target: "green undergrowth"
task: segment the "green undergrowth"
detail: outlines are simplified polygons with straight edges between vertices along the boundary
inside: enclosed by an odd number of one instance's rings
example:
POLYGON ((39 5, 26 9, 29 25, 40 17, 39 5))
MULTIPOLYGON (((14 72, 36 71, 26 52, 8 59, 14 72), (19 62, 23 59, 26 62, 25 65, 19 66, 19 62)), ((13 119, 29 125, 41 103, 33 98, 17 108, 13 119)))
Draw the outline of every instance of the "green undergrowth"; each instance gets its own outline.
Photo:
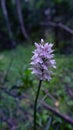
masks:
MULTIPOLYGON (((27 69, 30 68, 30 62, 32 54, 33 49, 34 49, 33 45, 27 47, 19 46, 14 50, 1 52, 0 55, 0 83, 3 77, 4 79, 5 75, 7 79, 6 82, 6 86, 10 87, 10 89, 13 85, 17 85, 19 87, 18 92, 18 93, 20 96, 23 91, 25 95, 27 95, 28 98, 25 102, 24 98, 20 103, 20 106, 24 108, 30 112, 31 114, 32 112, 32 108, 31 110, 30 105, 31 101, 33 103, 34 101, 35 93, 37 89, 38 83, 34 76, 31 75, 30 70, 27 69), (27 109, 28 108, 30 109, 27 109)), ((56 69, 54 70, 54 74, 51 81, 49 82, 43 82, 41 89, 40 95, 39 99, 44 100, 50 105, 54 108, 58 109, 58 112, 59 110, 61 114, 66 114, 71 117, 73 118, 73 103, 72 99, 69 94, 68 91, 69 89, 72 93, 73 89, 73 55, 61 55, 55 54, 56 64, 56 69), (45 91, 46 89, 49 94, 50 95, 45 98, 46 94, 45 91)), ((43 129, 43 124, 45 127, 45 124, 47 120, 49 115, 53 117, 53 124, 55 124, 59 123, 61 126, 61 130, 72 130, 72 127, 68 124, 59 118, 53 115, 53 114, 46 110, 41 109, 40 113, 37 114, 38 121, 37 123, 40 128, 43 129)), ((8 109, 13 106, 13 109, 17 109, 15 107, 16 107, 13 101, 10 97, 8 98, 5 94, 5 96, 9 102, 8 106, 7 106, 4 101, 4 107, 6 107, 8 109), (14 104, 14 106, 12 105, 14 104)), ((22 130, 26 127, 26 130, 29 123, 29 122, 28 121, 25 127, 25 125, 22 126, 23 123, 19 124, 18 130, 22 130)), ((40 109, 41 107, 41 103, 39 103, 38 108, 40 105, 40 109)), ((32 120, 32 117, 30 115, 30 121, 32 120)), ((30 123, 31 125, 31 121, 30 123)), ((50 129, 52 130, 52 128, 50 129)), ((3 103, 2 104, 3 106, 3 103)))
POLYGON ((25 67, 29 66, 31 55, 32 57, 32 51, 34 47, 32 46, 27 46, 29 47, 25 46, 27 47, 19 46, 15 49, 10 51, 5 51, 0 53, 0 71, 3 77, 4 76, 5 76, 8 70, 8 74, 7 77, 9 81, 10 85, 14 84, 17 79, 19 75, 19 71, 22 71, 25 67))

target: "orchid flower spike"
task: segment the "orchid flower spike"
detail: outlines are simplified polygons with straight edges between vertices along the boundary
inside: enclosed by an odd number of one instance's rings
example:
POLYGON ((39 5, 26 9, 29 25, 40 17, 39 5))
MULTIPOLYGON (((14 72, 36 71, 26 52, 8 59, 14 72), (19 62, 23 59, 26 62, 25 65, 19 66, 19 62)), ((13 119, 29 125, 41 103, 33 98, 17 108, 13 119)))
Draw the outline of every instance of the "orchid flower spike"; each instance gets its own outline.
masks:
POLYGON ((56 68, 56 63, 53 56, 54 56, 52 46, 53 48, 53 44, 51 43, 44 43, 44 41, 42 38, 40 43, 35 43, 35 45, 36 49, 34 50, 33 55, 31 59, 31 63, 30 63, 32 67, 31 66, 32 74, 36 74, 34 75, 40 80, 48 80, 48 82, 51 78, 51 76, 53 73, 51 69, 54 68, 56 68))

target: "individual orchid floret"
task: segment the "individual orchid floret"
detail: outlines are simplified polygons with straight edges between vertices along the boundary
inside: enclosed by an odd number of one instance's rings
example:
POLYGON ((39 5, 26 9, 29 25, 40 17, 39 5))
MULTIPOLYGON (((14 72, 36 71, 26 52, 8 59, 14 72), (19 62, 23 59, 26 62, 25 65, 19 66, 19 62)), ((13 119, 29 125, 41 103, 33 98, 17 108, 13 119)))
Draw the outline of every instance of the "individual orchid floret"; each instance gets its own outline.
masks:
POLYGON ((30 63, 32 66, 31 71, 32 69, 32 73, 36 75, 36 77, 40 80, 48 80, 48 82, 51 78, 52 73, 53 75, 52 68, 56 68, 56 63, 53 57, 54 56, 52 46, 53 48, 53 44, 51 43, 44 43, 44 41, 42 38, 40 43, 35 43, 35 46, 36 48, 33 53, 34 54, 31 59, 31 63, 30 63))

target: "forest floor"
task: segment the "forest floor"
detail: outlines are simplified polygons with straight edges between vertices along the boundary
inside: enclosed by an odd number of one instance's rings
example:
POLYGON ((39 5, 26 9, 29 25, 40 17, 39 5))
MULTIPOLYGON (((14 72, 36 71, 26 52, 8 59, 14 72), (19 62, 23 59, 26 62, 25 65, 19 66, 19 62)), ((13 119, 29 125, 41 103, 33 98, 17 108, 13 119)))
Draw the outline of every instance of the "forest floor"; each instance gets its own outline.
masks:
MULTIPOLYGON (((28 70, 29 66, 30 68, 30 64, 33 48, 35 47, 31 46, 25 47, 19 46, 14 50, 1 52, 0 55, 0 87, 2 84, 6 86, 5 87, 6 93, 1 96, 5 96, 6 100, 4 100, 2 100, 1 106, 6 108, 6 109, 10 111, 10 117, 13 117, 14 115, 13 111, 17 109, 16 106, 17 104, 18 109, 17 114, 18 118, 20 116, 21 120, 23 118, 24 121, 27 121, 26 126, 23 122, 20 124, 24 125, 24 127, 27 127, 29 123, 30 121, 30 125, 32 121, 33 109, 33 104, 36 90, 38 85, 38 81, 34 79, 34 77, 30 75, 30 73, 28 70), (8 91, 13 97, 13 98, 7 96, 8 91), (5 101, 7 100, 9 104, 5 104, 5 101), (15 104, 14 102, 14 96, 15 98, 16 96, 15 104), (21 113, 23 113, 27 116, 26 117, 22 117, 25 116, 21 113), (12 111, 12 104, 14 105, 12 111), (29 122, 27 120, 29 119, 29 122), (28 109, 28 113, 27 111, 28 109)), ((55 71, 54 70, 54 75, 52 79, 48 84, 48 82, 44 82, 42 86, 41 94, 40 99, 41 101, 46 95, 45 90, 49 92, 49 96, 50 97, 46 99, 46 102, 53 107, 57 108, 60 112, 68 115, 73 118, 73 78, 73 55, 63 55, 55 54, 56 64, 57 67, 55 71), (49 98, 51 97, 52 95, 52 98, 49 98)), ((45 109, 43 113, 39 110, 41 114, 42 120, 40 120, 40 116, 39 114, 37 115, 39 120, 37 122, 39 126, 43 126, 41 124, 46 122, 47 112, 45 109)), ((18 130, 23 130, 21 127, 23 126, 19 126, 20 129, 18 130)), ((41 104, 37 105, 40 106, 40 105, 41 104)), ((59 118, 58 120, 60 121, 59 118)), ((56 119, 57 121, 57 118, 56 119)))

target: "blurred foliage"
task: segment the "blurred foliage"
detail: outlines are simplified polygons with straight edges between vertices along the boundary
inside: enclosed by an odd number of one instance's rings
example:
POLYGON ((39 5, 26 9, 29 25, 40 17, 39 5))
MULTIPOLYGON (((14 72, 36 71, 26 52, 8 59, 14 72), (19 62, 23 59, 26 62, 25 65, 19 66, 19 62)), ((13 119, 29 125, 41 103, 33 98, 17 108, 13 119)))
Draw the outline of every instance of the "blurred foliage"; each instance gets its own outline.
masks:
MULTIPOLYGON (((0 69, 3 73, 1 74, 5 74, 6 70, 8 67, 8 65, 13 54, 13 56, 14 56, 12 65, 9 72, 8 76, 8 80, 5 85, 7 86, 5 87, 13 96, 11 96, 4 92, 0 90, 1 101, 0 102, 0 107, 5 117, 13 122, 16 126, 17 127, 14 129, 20 130, 32 130, 33 122, 33 107, 34 99, 37 88, 37 80, 35 80, 33 76, 30 74, 30 70, 27 69, 31 67, 27 64, 29 64, 32 53, 33 48, 32 46, 26 47, 19 46, 19 47, 15 49, 15 54, 13 50, 11 51, 0 52, 0 60, 1 66, 0 64, 0 69), (16 95, 17 96, 16 98, 12 97, 15 96, 16 95), (23 96, 27 98, 22 98, 23 96)), ((69 87, 70 90, 73 91, 73 55, 67 55, 69 56, 63 55, 56 55, 55 57, 57 64, 57 68, 54 73, 55 73, 50 82, 43 82, 43 83, 41 90, 41 96, 38 98, 42 101, 43 99, 46 95, 42 90, 48 90, 48 92, 52 95, 55 100, 50 99, 52 98, 47 97, 46 99, 44 98, 46 102, 54 108, 57 108, 63 115, 63 113, 68 115, 73 118, 73 102, 70 96, 66 90, 66 87, 69 87)), ((37 116, 37 124, 38 130, 42 129, 43 130, 49 128, 47 129, 54 130, 52 129, 59 130, 71 130, 73 129, 71 125, 66 122, 49 111, 43 109, 41 103, 37 105, 39 105, 37 116)), ((12 129, 4 122, 0 122, 0 127, 1 129, 5 129, 7 128, 8 130, 12 129)))
POLYGON ((32 89, 33 85, 33 77, 31 75, 31 71, 27 68, 25 68, 25 69, 19 72, 20 78, 17 83, 17 85, 19 88, 19 93, 22 93, 22 90, 24 93, 26 89, 27 90, 31 87, 32 89))
MULTIPOLYGON (((44 22, 48 23, 48 21, 53 21, 51 22, 59 23, 59 22, 69 27, 69 28, 73 28, 73 9, 73 1, 71 0, 46 0, 48 1, 42 0, 21 0, 20 3, 20 4, 22 11, 23 18, 25 25, 25 29, 28 31, 26 31, 29 35, 30 39, 37 40, 43 37, 43 38, 48 39, 49 35, 52 35, 53 33, 53 38, 52 38, 55 44, 56 49, 57 47, 58 52, 63 53, 69 54, 69 53, 73 52, 72 50, 73 46, 73 38, 72 34, 68 32, 63 29, 56 27, 56 28, 49 25, 48 27, 44 26, 41 26, 40 22, 46 23, 44 22), (57 29, 57 33, 56 31, 57 29)), ((24 39, 22 35, 20 30, 18 18, 16 6, 17 6, 15 1, 11 0, 7 0, 9 1, 6 1, 6 5, 10 22, 11 28, 14 34, 15 40, 16 38, 17 43, 21 41, 22 41, 21 44, 24 40, 24 39)), ((3 15, 2 10, 0 7, 0 31, 0 47, 6 48, 6 46, 8 47, 10 41, 9 40, 8 36, 7 29, 3 15)))

